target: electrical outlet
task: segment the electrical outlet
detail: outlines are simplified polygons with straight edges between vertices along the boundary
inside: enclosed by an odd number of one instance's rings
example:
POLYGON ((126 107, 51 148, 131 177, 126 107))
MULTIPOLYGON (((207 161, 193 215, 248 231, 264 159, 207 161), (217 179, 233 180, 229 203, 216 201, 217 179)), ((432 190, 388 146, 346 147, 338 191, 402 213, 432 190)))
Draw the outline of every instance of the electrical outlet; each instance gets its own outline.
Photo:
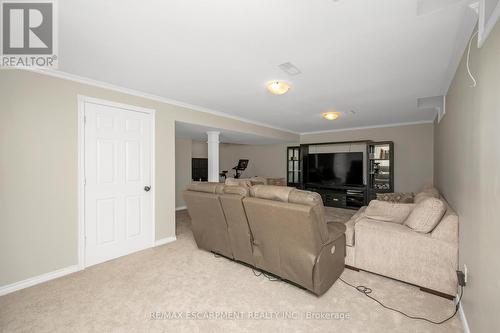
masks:
POLYGON ((465 283, 468 283, 468 269, 466 264, 464 264, 464 279, 465 283))

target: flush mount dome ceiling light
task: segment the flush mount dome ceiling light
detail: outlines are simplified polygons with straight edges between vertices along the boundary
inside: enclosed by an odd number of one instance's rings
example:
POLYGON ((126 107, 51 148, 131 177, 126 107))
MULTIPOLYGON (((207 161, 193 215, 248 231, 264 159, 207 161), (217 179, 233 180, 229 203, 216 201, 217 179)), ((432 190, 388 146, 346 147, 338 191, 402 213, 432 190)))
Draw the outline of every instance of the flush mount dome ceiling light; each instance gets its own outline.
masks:
POLYGON ((339 118, 342 114, 343 113, 339 112, 333 111, 335 112, 325 112, 321 115, 327 120, 335 120, 339 118))
POLYGON ((276 80, 274 80, 267 83, 267 89, 273 94, 277 95, 281 95, 287 93, 290 88, 290 84, 287 83, 282 81, 276 80))

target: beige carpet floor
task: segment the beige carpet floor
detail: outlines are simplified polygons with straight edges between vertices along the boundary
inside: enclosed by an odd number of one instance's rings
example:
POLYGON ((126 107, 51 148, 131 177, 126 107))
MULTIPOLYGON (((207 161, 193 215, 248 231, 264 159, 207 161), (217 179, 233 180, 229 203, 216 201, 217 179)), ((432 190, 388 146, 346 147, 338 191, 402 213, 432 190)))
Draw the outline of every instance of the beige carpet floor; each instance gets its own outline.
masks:
MULTIPOLYGON (((461 324, 457 316, 441 326, 408 319, 396 313, 384 309, 371 300, 341 282, 337 281, 328 292, 319 298, 305 291, 284 282, 273 282, 262 276, 256 277, 248 267, 197 249, 189 227, 190 221, 186 212, 179 212, 177 218, 178 241, 87 268, 83 271, 0 297, 0 332, 253 332, 461 332, 461 324)), ((364 272, 346 270, 342 276, 346 281, 371 287, 374 295, 388 304, 413 314, 421 315, 438 320, 450 314, 454 309, 451 301, 419 291, 416 287, 364 272)))

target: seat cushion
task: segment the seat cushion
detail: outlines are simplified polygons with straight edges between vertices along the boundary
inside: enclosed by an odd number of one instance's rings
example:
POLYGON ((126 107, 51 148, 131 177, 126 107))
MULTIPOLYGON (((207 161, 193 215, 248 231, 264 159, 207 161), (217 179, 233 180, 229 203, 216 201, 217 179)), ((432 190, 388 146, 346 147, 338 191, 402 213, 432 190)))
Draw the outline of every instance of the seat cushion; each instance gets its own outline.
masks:
POLYGON ((415 231, 423 233, 428 233, 432 231, 436 226, 444 215, 446 211, 446 204, 442 200, 435 198, 428 198, 415 205, 415 207, 408 217, 405 222, 406 226, 407 226, 415 231))
POLYGON ((376 200, 372 200, 369 204, 365 211, 365 216, 371 219, 402 224, 407 218, 414 207, 414 204, 396 203, 385 201, 376 200))

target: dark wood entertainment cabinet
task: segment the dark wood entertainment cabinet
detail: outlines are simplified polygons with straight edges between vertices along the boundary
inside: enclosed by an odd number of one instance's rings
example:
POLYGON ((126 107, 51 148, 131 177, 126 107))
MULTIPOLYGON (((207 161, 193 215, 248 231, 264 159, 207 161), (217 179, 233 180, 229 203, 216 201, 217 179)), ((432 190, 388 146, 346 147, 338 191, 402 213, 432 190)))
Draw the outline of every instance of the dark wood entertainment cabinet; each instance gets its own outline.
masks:
POLYGON ((366 186, 331 186, 325 187, 320 185, 314 184, 305 184, 304 189, 310 191, 316 192, 320 194, 323 200, 324 205, 331 207, 354 209, 358 209, 366 204, 366 186))
POLYGON ((383 193, 394 192, 394 143, 390 141, 377 142, 369 140, 353 141, 336 142, 301 144, 300 147, 288 147, 287 152, 287 180, 288 186, 293 186, 302 189, 316 192, 320 194, 323 200, 325 206, 352 209, 358 209, 376 198, 376 193, 383 193), (355 146, 357 150, 353 150, 364 153, 364 186, 340 186, 342 185, 326 186, 324 184, 310 183, 305 182, 305 173, 307 169, 306 165, 311 145, 317 150, 326 153, 325 146, 345 147, 349 146, 349 150, 341 151, 334 151, 333 147, 331 152, 351 152, 351 147, 355 146), (318 150, 318 146, 323 149, 318 150))

